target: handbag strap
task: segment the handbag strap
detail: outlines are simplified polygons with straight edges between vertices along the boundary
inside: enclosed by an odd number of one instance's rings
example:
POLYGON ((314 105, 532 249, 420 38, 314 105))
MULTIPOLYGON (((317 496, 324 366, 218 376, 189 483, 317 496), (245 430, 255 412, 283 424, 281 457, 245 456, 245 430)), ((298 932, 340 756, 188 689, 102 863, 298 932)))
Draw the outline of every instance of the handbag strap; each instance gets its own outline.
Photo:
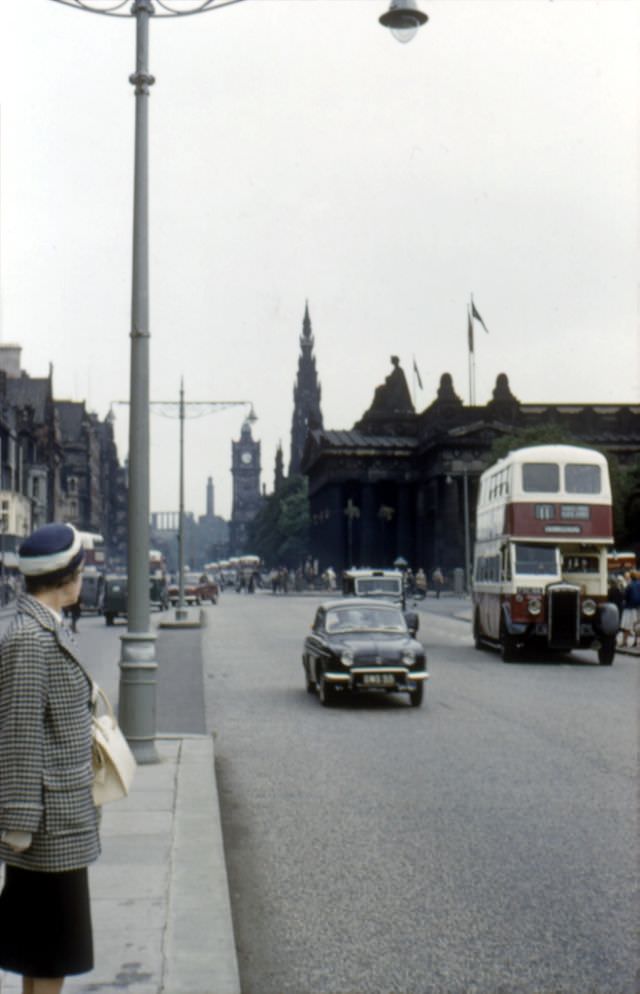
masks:
POLYGON ((96 683, 92 681, 92 701, 94 717, 97 715, 99 699, 101 699, 106 712, 115 724, 115 715, 110 701, 105 691, 96 683))

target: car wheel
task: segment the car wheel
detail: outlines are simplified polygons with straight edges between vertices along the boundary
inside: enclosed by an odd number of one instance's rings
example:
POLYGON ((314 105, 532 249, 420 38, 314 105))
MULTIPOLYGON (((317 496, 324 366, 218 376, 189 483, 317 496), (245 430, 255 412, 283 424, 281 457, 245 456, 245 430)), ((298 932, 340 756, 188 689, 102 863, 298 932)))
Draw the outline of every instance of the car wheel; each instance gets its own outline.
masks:
POLYGON ((598 651, 599 664, 605 666, 612 665, 615 654, 616 645, 615 636, 604 639, 602 644, 598 651))
POLYGON ((317 685, 318 694, 320 702, 324 707, 331 707, 335 700, 335 688, 326 680, 324 671, 321 671, 319 677, 317 685))
POLYGON ((114 622, 114 616, 112 613, 109 613, 105 614, 105 622, 107 626, 112 626, 114 622))
POLYGON ((409 692, 410 703, 412 707, 420 707, 423 701, 424 691, 424 686, 422 682, 417 684, 415 689, 409 692))
POLYGON ((480 632, 480 628, 478 611, 474 612, 473 629, 473 635, 474 645, 475 649, 479 650, 483 650, 484 646, 481 639, 480 632))
POLYGON ((307 657, 303 657, 303 666, 305 677, 306 689, 308 693, 313 694, 316 690, 316 686, 315 682, 311 680, 310 675, 309 663, 307 657))
POLYGON ((212 605, 216 605, 217 603, 217 598, 214 596, 212 596, 211 599, 211 603, 212 605))

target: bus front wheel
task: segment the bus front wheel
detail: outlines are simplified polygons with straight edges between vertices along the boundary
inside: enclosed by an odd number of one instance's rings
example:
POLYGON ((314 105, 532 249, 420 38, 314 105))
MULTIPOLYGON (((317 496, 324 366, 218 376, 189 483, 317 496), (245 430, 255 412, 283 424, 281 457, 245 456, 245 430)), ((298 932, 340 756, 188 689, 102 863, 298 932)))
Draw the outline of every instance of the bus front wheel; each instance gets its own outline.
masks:
POLYGON ((616 643, 615 636, 604 639, 598 651, 598 656, 599 664, 606 666, 612 665, 615 653, 616 643))
POLYGON ((473 635, 474 647, 478 650, 483 650, 484 646, 481 639, 480 630, 479 615, 477 610, 474 614, 473 627, 473 635))
POLYGON ((518 659, 517 645, 517 641, 515 637, 507 632, 503 629, 501 636, 500 643, 501 657, 504 663, 509 663, 514 662, 518 659))

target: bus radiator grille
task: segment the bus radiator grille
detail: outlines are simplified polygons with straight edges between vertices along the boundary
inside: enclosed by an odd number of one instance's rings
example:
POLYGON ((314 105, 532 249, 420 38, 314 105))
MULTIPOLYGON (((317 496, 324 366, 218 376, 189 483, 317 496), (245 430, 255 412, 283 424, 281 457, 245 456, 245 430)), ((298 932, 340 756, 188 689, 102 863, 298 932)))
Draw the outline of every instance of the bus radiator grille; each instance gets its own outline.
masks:
POLYGON ((572 587, 553 587, 548 590, 548 639, 550 647, 559 648, 571 648, 579 644, 580 618, 579 589, 572 587))

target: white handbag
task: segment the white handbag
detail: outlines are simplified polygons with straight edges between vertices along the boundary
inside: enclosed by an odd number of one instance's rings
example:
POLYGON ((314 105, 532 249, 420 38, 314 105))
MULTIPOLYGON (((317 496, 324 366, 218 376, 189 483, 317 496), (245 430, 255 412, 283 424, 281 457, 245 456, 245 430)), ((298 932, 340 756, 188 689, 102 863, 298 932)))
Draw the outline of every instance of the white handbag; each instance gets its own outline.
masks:
POLYGON ((93 702, 94 710, 92 722, 92 759, 94 776, 93 799, 97 806, 125 797, 129 792, 136 770, 136 760, 117 722, 111 705, 105 692, 94 684, 93 702), (98 700, 101 698, 106 709, 104 714, 97 715, 98 700))

